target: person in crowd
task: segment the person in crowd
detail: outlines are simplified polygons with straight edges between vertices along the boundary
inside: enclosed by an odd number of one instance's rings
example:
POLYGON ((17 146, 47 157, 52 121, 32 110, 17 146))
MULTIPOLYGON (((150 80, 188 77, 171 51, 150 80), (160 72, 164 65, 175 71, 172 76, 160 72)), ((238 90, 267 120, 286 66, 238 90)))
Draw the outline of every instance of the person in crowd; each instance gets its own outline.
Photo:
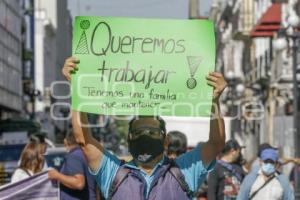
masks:
POLYGON ((50 169, 48 172, 49 179, 58 181, 61 185, 60 186, 61 195, 61 200, 96 200, 96 182, 94 177, 88 172, 88 168, 86 160, 82 151, 76 143, 76 142, 73 134, 71 130, 67 135, 64 140, 64 144, 67 151, 62 168, 59 173, 56 169, 50 169))
POLYGON ((257 173, 249 173, 245 178, 241 186, 237 200, 243 200, 247 199, 254 200, 294 200, 294 195, 287 178, 285 175, 277 173, 276 169, 278 162, 279 156, 277 150, 273 148, 267 148, 262 151, 260 155, 260 167, 257 173))
POLYGON ((257 157, 252 163, 251 168, 251 173, 252 171, 256 173, 259 170, 260 166, 260 156, 262 151, 266 149, 272 148, 273 149, 278 150, 278 149, 272 146, 268 143, 264 143, 260 144, 258 148, 257 157))
MULTIPOLYGON (((259 145, 257 157, 253 162, 251 168, 250 173, 257 173, 257 172, 260 168, 260 156, 262 151, 270 148, 278 151, 279 149, 270 145, 269 143, 263 143, 259 145)), ((278 173, 281 173, 282 169, 283 166, 288 164, 291 163, 297 164, 298 159, 294 158, 283 157, 279 159, 276 166, 276 169, 278 173)))
POLYGON ((41 157, 40 151, 38 143, 34 142, 29 142, 25 147, 21 154, 19 166, 18 167, 13 174, 11 180, 12 183, 22 180, 34 175, 42 170, 43 163, 44 161, 43 157, 41 157))
POLYGON ((40 159, 44 161, 39 163, 41 164, 41 167, 43 171, 47 169, 47 165, 45 161, 44 160, 45 157, 44 156, 46 152, 47 148, 46 137, 45 139, 45 134, 41 133, 35 133, 30 136, 30 140, 31 142, 35 142, 38 146, 40 159))
POLYGON ((243 156, 242 152, 240 152, 240 154, 236 161, 236 162, 233 163, 241 167, 246 174, 249 173, 249 172, 251 168, 251 164, 247 162, 247 161, 243 156))
POLYGON ((34 133, 36 134, 32 134, 30 137, 30 141, 35 142, 38 144, 39 144, 39 146, 41 154, 44 154, 46 152, 47 148, 46 138, 45 134, 41 133, 34 133))
POLYGON ((296 179, 296 173, 300 175, 300 158, 294 158, 292 162, 295 164, 292 169, 289 176, 289 179, 292 186, 295 187, 296 179))
POLYGON ((186 153, 187 149, 187 138, 185 134, 179 131, 169 131, 167 135, 169 141, 167 150, 167 154, 169 158, 174 159, 182 154, 186 153))
MULTIPOLYGON (((129 151, 133 157, 132 161, 125 163, 120 160, 108 151, 97 141, 92 136, 88 127, 87 114, 75 111, 72 112, 72 122, 77 143, 79 144, 85 155, 92 173, 96 178, 98 184, 105 199, 121 200, 151 199, 162 200, 162 199, 177 200, 193 199, 195 190, 196 191, 208 172, 213 168, 216 157, 223 148, 225 141, 225 133, 224 122, 219 111, 219 98, 227 84, 222 74, 215 72, 211 72, 207 77, 207 84, 211 85, 214 89, 213 94, 212 118, 210 125, 209 140, 191 151, 180 156, 172 162, 163 154, 168 146, 168 140, 166 136, 166 128, 164 120, 158 116, 136 116, 129 122, 128 139, 129 151)), ((78 66, 78 60, 74 58, 70 58, 66 60, 62 71, 65 77, 69 80, 71 79, 71 74, 78 66)))
MULTIPOLYGON (((167 150, 167 154, 170 159, 175 159, 179 156, 187 152, 187 138, 185 134, 179 131, 171 131, 167 133, 167 135, 169 142, 167 150)), ((207 196, 207 179, 205 179, 197 191, 195 195, 196 196, 198 200, 205 200, 207 196)))
POLYGON ((214 171, 209 174, 208 183, 208 200, 231 200, 236 199, 237 195, 238 195, 239 189, 245 175, 245 173, 240 165, 235 163, 240 159, 241 153, 241 148, 242 148, 236 140, 230 140, 226 142, 226 143, 221 155, 221 159, 217 163, 214 171))

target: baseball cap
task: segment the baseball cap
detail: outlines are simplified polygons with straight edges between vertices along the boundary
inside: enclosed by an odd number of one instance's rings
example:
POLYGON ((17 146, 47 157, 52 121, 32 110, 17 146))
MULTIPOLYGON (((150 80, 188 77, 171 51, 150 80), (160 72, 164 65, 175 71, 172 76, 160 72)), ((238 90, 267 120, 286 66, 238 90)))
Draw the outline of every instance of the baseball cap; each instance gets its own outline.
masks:
POLYGON ((278 149, 272 146, 268 143, 263 143, 261 144, 260 144, 258 148, 258 154, 257 155, 259 158, 263 150, 267 149, 271 149, 269 148, 277 150, 278 149))
POLYGON ((240 145, 236 140, 232 139, 230 140, 228 140, 225 144, 224 149, 223 147, 222 153, 226 153, 230 151, 232 149, 236 150, 238 149, 245 148, 245 146, 240 146, 240 145))
POLYGON ((260 156, 261 160, 265 161, 267 160, 271 160, 275 162, 278 161, 279 158, 278 151, 272 148, 267 148, 269 149, 266 149, 262 151, 260 156))

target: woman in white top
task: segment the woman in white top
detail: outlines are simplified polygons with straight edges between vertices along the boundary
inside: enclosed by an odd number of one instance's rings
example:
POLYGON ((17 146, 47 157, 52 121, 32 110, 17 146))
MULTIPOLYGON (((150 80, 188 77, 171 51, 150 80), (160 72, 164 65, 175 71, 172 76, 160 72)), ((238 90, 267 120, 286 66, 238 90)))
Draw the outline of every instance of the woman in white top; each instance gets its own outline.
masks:
POLYGON ((43 164, 44 160, 43 157, 40 152, 39 144, 35 142, 29 142, 25 147, 21 154, 21 157, 19 167, 17 168, 12 176, 11 181, 13 183, 29 177, 41 171, 42 169, 43 164))

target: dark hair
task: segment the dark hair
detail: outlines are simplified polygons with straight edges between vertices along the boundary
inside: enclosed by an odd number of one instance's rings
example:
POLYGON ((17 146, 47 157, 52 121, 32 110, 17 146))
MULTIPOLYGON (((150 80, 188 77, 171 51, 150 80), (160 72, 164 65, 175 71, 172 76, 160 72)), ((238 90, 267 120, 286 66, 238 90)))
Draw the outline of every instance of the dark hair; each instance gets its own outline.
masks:
POLYGON ((42 170, 42 166, 43 160, 40 154, 40 151, 39 144, 35 142, 29 142, 22 151, 20 159, 20 163, 19 167, 24 170, 31 170, 35 173, 36 173, 42 170))
POLYGON ((179 131, 170 131, 167 135, 169 139, 169 143, 167 153, 168 151, 168 155, 173 153, 177 155, 178 156, 186 152, 187 150, 187 138, 185 134, 179 131))
POLYGON ((30 141, 40 143, 47 143, 45 141, 46 135, 42 133, 33 133, 35 134, 31 134, 30 137, 30 141))
POLYGON ((237 150, 242 148, 236 140, 232 139, 226 142, 224 147, 222 151, 222 154, 226 154, 230 151, 233 150, 237 150))
POLYGON ((69 145, 76 145, 77 143, 73 133, 73 130, 70 130, 65 137, 65 139, 69 145))
POLYGON ((135 121, 140 119, 141 118, 152 118, 158 120, 160 124, 160 126, 159 126, 161 130, 162 130, 165 135, 166 133, 165 121, 160 117, 158 116, 134 116, 129 122, 129 127, 128 132, 130 133, 132 130, 132 126, 135 121))

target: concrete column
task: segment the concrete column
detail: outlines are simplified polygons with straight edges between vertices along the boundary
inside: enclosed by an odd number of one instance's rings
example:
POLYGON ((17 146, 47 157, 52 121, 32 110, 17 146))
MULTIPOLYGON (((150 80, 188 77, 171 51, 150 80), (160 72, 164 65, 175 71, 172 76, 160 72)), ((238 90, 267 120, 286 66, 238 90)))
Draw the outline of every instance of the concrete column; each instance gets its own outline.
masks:
POLYGON ((201 0, 190 0, 189 3, 189 18, 191 19, 200 17, 199 16, 199 1, 201 0))

